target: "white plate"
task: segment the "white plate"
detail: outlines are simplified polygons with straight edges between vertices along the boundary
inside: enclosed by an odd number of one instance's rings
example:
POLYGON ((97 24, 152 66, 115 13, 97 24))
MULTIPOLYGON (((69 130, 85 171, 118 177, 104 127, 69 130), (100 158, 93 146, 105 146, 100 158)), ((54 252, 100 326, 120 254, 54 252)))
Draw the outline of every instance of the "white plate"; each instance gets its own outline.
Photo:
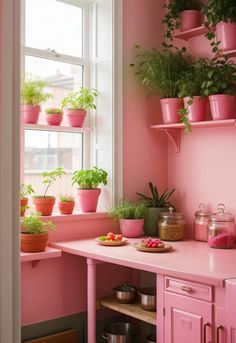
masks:
POLYGON ((147 252, 157 253, 166 252, 170 250, 171 250, 172 246, 165 244, 166 245, 162 248, 152 248, 146 247, 141 243, 134 243, 134 247, 138 250, 140 251, 147 252))
POLYGON ((107 246, 120 246, 126 244, 128 241, 128 239, 123 237, 121 241, 103 241, 99 239, 99 237, 95 239, 100 245, 107 246))

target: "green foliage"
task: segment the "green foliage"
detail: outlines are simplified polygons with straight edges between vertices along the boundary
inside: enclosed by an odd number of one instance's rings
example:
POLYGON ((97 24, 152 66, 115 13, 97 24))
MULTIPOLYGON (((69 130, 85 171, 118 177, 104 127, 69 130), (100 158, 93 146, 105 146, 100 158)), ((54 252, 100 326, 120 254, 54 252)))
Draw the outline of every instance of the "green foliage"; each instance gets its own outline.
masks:
POLYGON ((48 83, 40 79, 36 79, 30 78, 23 81, 22 80, 21 89, 21 103, 27 105, 33 105, 33 106, 42 104, 52 97, 52 94, 48 93, 45 93, 44 88, 48 86, 48 83))
POLYGON ((150 182, 149 181, 150 196, 146 196, 146 195, 139 193, 135 193, 139 196, 145 201, 147 207, 163 208, 164 207, 174 207, 168 200, 174 192, 175 190, 175 188, 174 188, 170 191, 167 190, 160 195, 157 189, 157 187, 150 182))
POLYGON ((117 204, 110 212, 110 216, 118 220, 121 219, 144 219, 147 212, 147 210, 146 206, 142 203, 133 203, 127 200, 126 200, 117 204))
POLYGON ((97 168, 99 167, 94 166, 92 169, 75 171, 73 174, 72 179, 72 185, 77 184, 81 187, 79 188, 88 189, 92 189, 97 188, 99 184, 103 184, 106 185, 107 183, 107 179, 108 175, 107 172, 102 169, 97 168))
POLYGON ((43 184, 47 185, 46 186, 44 194, 41 196, 33 196, 36 198, 47 197, 51 197, 46 195, 51 185, 55 182, 57 178, 61 178, 64 175, 66 175, 66 173, 62 167, 57 167, 56 169, 49 172, 43 172, 42 174, 43 180, 43 184))
POLYGON ((65 195, 61 195, 60 198, 61 203, 62 202, 67 202, 65 203, 70 202, 74 202, 74 197, 73 196, 65 195))
POLYGON ((95 100, 95 99, 99 94, 99 92, 95 89, 89 89, 84 87, 80 87, 79 91, 75 91, 69 94, 62 101, 62 108, 73 109, 85 110, 92 109, 96 109, 95 100))
POLYGON ((59 108, 49 108, 45 109, 46 114, 62 114, 62 110, 59 108))
POLYGON ((144 51, 143 53, 137 45, 140 54, 136 55, 137 64, 131 64, 135 69, 135 73, 139 78, 144 86, 150 90, 150 94, 158 93, 161 98, 177 98, 180 90, 179 87, 179 82, 181 75, 187 71, 190 67, 192 63, 192 60, 190 56, 177 49, 174 51, 169 50, 159 51, 156 48, 151 51, 144 51))
POLYGON ((31 215, 23 217, 21 221, 21 226, 22 226, 24 230, 23 233, 36 234, 44 234, 48 232, 48 229, 55 229, 55 224, 50 221, 42 221, 40 218, 40 213, 38 212, 34 212, 36 213, 31 213, 31 215))
POLYGON ((33 194, 35 192, 31 184, 27 184, 21 183, 20 190, 20 198, 23 199, 21 198, 25 198, 29 195, 33 194))
MULTIPOLYGON (((181 108, 178 112, 179 117, 180 115, 180 120, 184 125, 184 129, 185 133, 188 133, 192 131, 191 123, 190 122, 188 118, 188 113, 189 113, 187 108, 181 108)), ((193 101, 191 100, 189 100, 188 103, 188 105, 191 105, 193 101)))

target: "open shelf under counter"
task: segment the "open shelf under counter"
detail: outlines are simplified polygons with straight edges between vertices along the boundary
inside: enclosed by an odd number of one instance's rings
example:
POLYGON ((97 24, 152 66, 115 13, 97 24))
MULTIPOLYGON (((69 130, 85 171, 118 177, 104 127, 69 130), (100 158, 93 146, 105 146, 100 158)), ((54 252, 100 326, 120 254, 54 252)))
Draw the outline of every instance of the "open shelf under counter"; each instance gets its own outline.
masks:
MULTIPOLYGON (((180 123, 176 123, 172 124, 168 124, 152 125, 151 128, 154 129, 158 130, 163 131, 169 136, 174 145, 176 149, 176 152, 180 152, 180 131, 184 129, 184 124, 180 123)), ((192 122, 191 125, 192 129, 197 128, 206 128, 227 127, 235 127, 236 125, 236 120, 234 119, 229 119, 227 120, 214 120, 198 122, 192 122)))
POLYGON ((24 129, 33 130, 51 131, 68 132, 74 132, 83 133, 92 132, 93 130, 93 128, 89 127, 85 127, 79 128, 81 127, 62 126, 53 126, 45 124, 24 124, 24 129))
POLYGON ((23 262, 32 262, 32 267, 36 267, 39 262, 39 261, 52 258, 61 257, 62 253, 61 250, 49 247, 46 247, 45 251, 41 252, 32 253, 20 252, 20 261, 23 262))
POLYGON ((104 297, 97 300, 97 308, 105 307, 111 309, 137 319, 144 321, 153 325, 156 325, 156 312, 143 310, 140 304, 141 303, 137 303, 125 304, 119 303, 114 295, 104 297))
POLYGON ((186 40, 186 41, 191 38, 203 35, 207 32, 207 29, 203 26, 199 26, 201 27, 196 27, 196 28, 184 31, 176 31, 175 35, 174 33, 174 38, 183 39, 181 40, 186 40))

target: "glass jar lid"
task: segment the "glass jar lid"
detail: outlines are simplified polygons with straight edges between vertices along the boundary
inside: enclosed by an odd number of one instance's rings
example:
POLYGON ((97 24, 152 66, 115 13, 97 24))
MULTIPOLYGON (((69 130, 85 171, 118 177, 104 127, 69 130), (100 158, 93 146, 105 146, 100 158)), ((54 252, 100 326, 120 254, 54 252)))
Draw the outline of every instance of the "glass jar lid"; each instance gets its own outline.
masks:
POLYGON ((199 206, 199 211, 198 209, 195 213, 195 216, 202 217, 209 217, 213 214, 210 212, 205 210, 205 205, 204 203, 200 203, 199 206))
POLYGON ((213 222, 233 222, 234 220, 234 218, 232 214, 230 213, 226 213, 224 212, 225 208, 225 206, 224 204, 220 204, 217 206, 218 212, 211 216, 210 217, 210 221, 213 222))
POLYGON ((173 220, 178 219, 183 219, 184 217, 184 215, 182 213, 178 212, 174 212, 174 208, 170 207, 169 210, 169 212, 161 212, 160 215, 161 218, 169 219, 173 220))

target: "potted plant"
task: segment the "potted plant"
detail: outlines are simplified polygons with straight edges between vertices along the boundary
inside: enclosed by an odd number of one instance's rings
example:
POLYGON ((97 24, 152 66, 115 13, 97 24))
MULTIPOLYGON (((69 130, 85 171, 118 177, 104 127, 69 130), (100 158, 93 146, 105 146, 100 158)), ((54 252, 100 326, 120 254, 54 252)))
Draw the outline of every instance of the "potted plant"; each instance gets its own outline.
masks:
POLYGON ((65 195, 61 195, 60 197, 60 201, 58 202, 59 210, 61 214, 72 214, 74 209, 75 203, 74 198, 73 196, 65 195))
POLYGON ((101 189, 97 187, 101 184, 106 185, 107 183, 107 179, 108 175, 106 171, 95 166, 92 169, 75 171, 72 177, 72 185, 76 184, 80 187, 78 190, 78 197, 80 210, 83 212, 96 212, 97 208, 98 200, 101 190, 101 189))
POLYGON ((62 101, 62 108, 65 108, 65 110, 70 126, 75 127, 82 127, 84 122, 85 118, 87 112, 86 111, 90 109, 96 109, 95 100, 95 99, 99 94, 97 90, 95 89, 90 89, 83 87, 82 87, 77 91, 75 91, 67 95, 62 101))
POLYGON ((34 192, 34 190, 31 184, 27 184, 21 183, 20 192, 20 214, 22 218, 25 214, 25 212, 28 207, 28 200, 29 200, 27 196, 33 194, 34 192))
POLYGON ((145 235, 152 236, 157 236, 158 234, 158 224, 160 213, 161 212, 169 211, 168 210, 169 207, 175 208, 174 207, 169 201, 170 197, 171 197, 175 190, 175 188, 174 188, 170 191, 166 190, 161 194, 159 194, 157 187, 150 182, 149 181, 149 185, 150 195, 146 195, 139 193, 136 194, 141 197, 144 201, 145 206, 148 208, 145 218, 144 223, 144 229, 145 235))
POLYGON ((21 232, 20 237, 21 247, 21 251, 30 253, 37 252, 41 252, 45 250, 48 239, 48 229, 55 229, 55 225, 51 221, 47 221, 45 222, 40 219, 39 213, 35 212, 37 213, 33 213, 29 216, 24 217, 21 221, 21 226, 23 230, 21 232))
POLYGON ((41 110, 41 106, 39 106, 48 100, 48 99, 52 97, 52 95, 51 94, 44 91, 45 87, 48 85, 45 81, 38 79, 27 79, 23 81, 22 80, 21 89, 21 108, 24 118, 24 122, 27 123, 33 124, 37 124, 39 118, 39 114, 41 110))
POLYGON ((151 94, 156 93, 160 96, 162 112, 163 122, 167 124, 180 122, 180 118, 177 112, 183 107, 183 103, 182 99, 178 98, 179 92, 179 81, 182 74, 190 68, 192 61, 191 57, 184 52, 177 49, 174 51, 167 49, 163 51, 158 51, 156 48, 151 51, 142 52, 139 46, 135 46, 140 50, 136 57, 138 61, 136 65, 132 64, 130 65, 135 67, 135 73, 140 79, 144 86, 145 86, 149 89, 151 94))
POLYGON ((119 203, 111 210, 110 215, 110 216, 119 221, 120 230, 122 235, 129 238, 133 238, 141 236, 143 232, 144 220, 147 210, 146 206, 142 203, 134 203, 127 200, 124 200, 119 203))
POLYGON ((46 186, 43 195, 35 195, 33 198, 33 202, 35 206, 37 212, 39 212, 44 216, 48 216, 52 214, 53 209, 55 202, 55 197, 51 195, 47 195, 47 193, 51 185, 59 178, 66 174, 62 167, 59 167, 49 172, 43 172, 42 174, 43 180, 43 184, 47 185, 46 186))
POLYGON ((209 0, 204 2, 203 9, 203 13, 205 14, 206 20, 204 24, 208 31, 205 36, 210 40, 212 40, 211 44, 213 48, 213 52, 217 53, 220 49, 224 51, 227 51, 236 49, 236 8, 234 0, 209 0))
POLYGON ((60 126, 63 118, 63 113, 61 109, 57 108, 47 108, 46 110, 45 108, 46 116, 46 120, 48 125, 60 126))
POLYGON ((236 64, 231 61, 229 61, 227 57, 223 57, 219 59, 215 58, 211 60, 208 60, 208 64, 207 71, 204 82, 202 84, 202 91, 205 96, 209 96, 211 112, 213 120, 218 120, 233 119, 235 116, 235 104, 236 82, 236 64))
POLYGON ((181 31, 189 30, 201 25, 201 11, 200 13, 201 5, 201 1, 195 0, 173 0, 168 2, 165 6, 167 11, 162 22, 166 25, 166 31, 165 35, 167 39, 173 40, 173 33, 175 30, 180 28, 181 31))

